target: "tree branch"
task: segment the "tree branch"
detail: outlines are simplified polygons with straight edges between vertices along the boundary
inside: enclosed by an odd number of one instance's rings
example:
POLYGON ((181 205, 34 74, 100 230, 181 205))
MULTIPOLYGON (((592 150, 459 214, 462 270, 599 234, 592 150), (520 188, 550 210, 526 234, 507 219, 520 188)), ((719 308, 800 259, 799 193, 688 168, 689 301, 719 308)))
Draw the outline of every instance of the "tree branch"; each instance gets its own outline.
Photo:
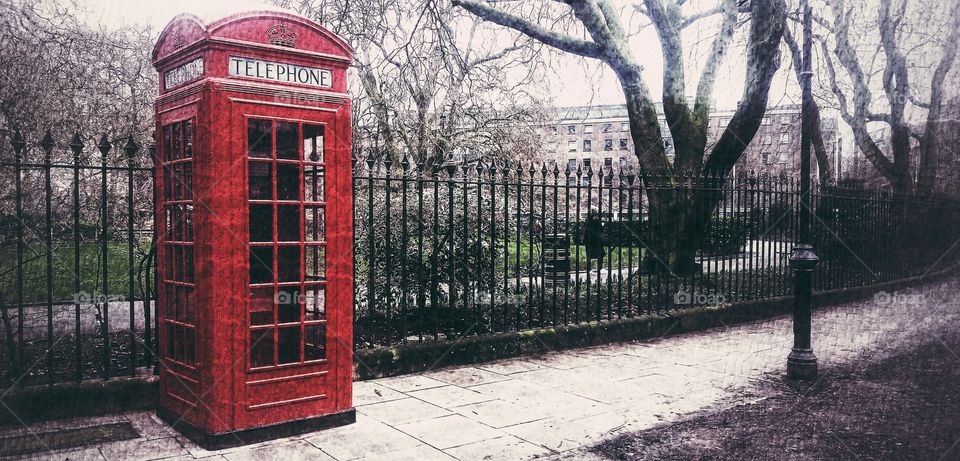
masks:
POLYGON ((463 8, 481 18, 500 25, 517 30, 524 34, 555 48, 585 57, 600 59, 603 49, 596 43, 579 39, 563 34, 548 30, 523 18, 499 10, 477 0, 452 0, 452 4, 463 8))

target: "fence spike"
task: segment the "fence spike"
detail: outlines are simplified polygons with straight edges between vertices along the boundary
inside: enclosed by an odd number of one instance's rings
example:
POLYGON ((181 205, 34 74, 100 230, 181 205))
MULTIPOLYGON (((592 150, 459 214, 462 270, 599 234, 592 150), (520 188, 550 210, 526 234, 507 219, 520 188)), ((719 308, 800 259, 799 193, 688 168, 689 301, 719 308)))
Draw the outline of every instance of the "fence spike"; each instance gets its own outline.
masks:
POLYGON ((52 151, 55 146, 55 142, 49 130, 47 130, 45 134, 40 143, 40 145, 44 151, 47 160, 49 161, 52 151))
POLYGON ((107 154, 108 154, 112 146, 108 139, 106 134, 103 134, 97 146, 100 151, 102 155, 103 162, 106 163, 107 154))
POLYGON ((70 146, 74 154, 74 158, 76 162, 79 162, 79 158, 82 151, 85 147, 80 136, 79 132, 75 132, 75 133, 70 143, 70 146))
POLYGON ((22 153, 26 146, 26 143, 20 131, 16 130, 12 139, 11 140, 11 144, 15 150, 15 156, 19 157, 22 156, 22 153))
POLYGON ((140 147, 133 139, 132 135, 127 137, 127 141, 124 147, 124 150, 127 156, 128 160, 132 160, 135 154, 139 151, 140 147))

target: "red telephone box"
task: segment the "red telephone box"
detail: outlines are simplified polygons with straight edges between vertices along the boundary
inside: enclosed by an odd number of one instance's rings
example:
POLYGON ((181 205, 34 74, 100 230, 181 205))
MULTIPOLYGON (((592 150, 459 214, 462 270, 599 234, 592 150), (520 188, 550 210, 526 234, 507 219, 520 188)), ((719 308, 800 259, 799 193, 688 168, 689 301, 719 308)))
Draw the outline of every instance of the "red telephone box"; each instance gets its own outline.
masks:
POLYGON ((153 64, 160 75, 160 94, 156 101, 158 144, 157 162, 158 296, 161 416, 198 443, 210 449, 355 421, 352 405, 352 207, 350 105, 345 77, 353 53, 344 41, 326 29, 302 17, 278 12, 255 12, 231 16, 207 25, 189 14, 176 17, 163 31, 153 51, 153 64))

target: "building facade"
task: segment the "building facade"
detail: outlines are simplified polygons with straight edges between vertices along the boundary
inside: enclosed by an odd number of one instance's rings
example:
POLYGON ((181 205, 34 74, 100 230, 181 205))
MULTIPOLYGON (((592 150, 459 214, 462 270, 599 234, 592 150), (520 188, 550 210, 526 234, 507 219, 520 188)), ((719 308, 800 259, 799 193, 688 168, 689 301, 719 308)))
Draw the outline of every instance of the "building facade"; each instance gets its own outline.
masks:
MULTIPOLYGON (((557 120, 546 126, 546 150, 555 158, 571 169, 591 167, 595 173, 598 166, 617 164, 636 168, 637 163, 625 105, 598 105, 572 107, 559 109, 557 120)), ((766 111, 760 128, 735 166, 735 170, 793 175, 799 172, 800 133, 801 129, 800 105, 783 105, 770 108, 766 111)), ((707 152, 711 150, 729 123, 735 111, 715 111, 710 117, 707 139, 707 152)), ((838 146, 836 118, 822 119, 822 126, 825 148, 832 161, 836 159, 838 146)), ((658 104, 659 121, 668 158, 672 163, 675 155, 673 141, 660 104, 658 104)), ((816 160, 811 161, 813 174, 817 173, 816 160)))

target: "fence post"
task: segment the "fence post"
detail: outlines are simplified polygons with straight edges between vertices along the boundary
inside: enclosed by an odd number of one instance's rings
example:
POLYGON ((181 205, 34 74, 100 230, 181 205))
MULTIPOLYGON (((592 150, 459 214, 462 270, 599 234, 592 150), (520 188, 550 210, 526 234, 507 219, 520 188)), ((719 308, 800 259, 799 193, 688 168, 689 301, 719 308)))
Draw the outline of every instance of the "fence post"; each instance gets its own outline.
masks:
POLYGON ((23 253, 24 248, 23 235, 23 227, 22 180, 22 168, 23 154, 26 144, 21 134, 17 129, 11 142, 15 152, 15 185, 17 229, 16 234, 16 250, 17 258, 16 285, 18 312, 18 343, 16 373, 18 377, 14 380, 22 387, 23 381, 20 375, 25 368, 24 325, 24 308, 23 253))
POLYGON ((44 152, 44 184, 45 206, 45 229, 46 283, 47 331, 47 382, 52 384, 55 380, 53 370, 53 288, 52 283, 53 279, 52 266, 52 205, 51 198, 52 194, 51 175, 52 153, 55 143, 48 129, 40 144, 44 152))
MULTIPOLYGON (((134 177, 133 162, 134 156, 140 148, 129 135, 124 148, 127 160, 127 177, 128 181, 127 198, 127 229, 128 251, 128 301, 130 328, 129 334, 130 346, 130 359, 129 370, 130 376, 135 376, 137 353, 136 323, 135 316, 134 251, 134 231, 133 222, 135 217, 133 204, 134 196, 134 177)), ((145 313, 148 307, 148 300, 144 297, 143 302, 145 313)))
POLYGON ((108 169, 107 160, 111 145, 105 134, 103 134, 97 146, 101 154, 101 245, 103 278, 102 283, 103 292, 97 298, 104 299, 101 324, 103 336, 103 347, 102 360, 103 376, 106 380, 111 374, 111 349, 109 333, 109 281, 108 250, 109 228, 108 199, 107 173, 108 169))
POLYGON ((81 289, 80 280, 80 203, 79 195, 80 183, 80 168, 81 156, 84 146, 79 133, 75 132, 70 144, 73 155, 73 219, 74 265, 74 300, 75 322, 74 328, 75 336, 75 381, 80 382, 83 378, 82 343, 82 335, 80 317, 80 303, 77 297, 81 289))

